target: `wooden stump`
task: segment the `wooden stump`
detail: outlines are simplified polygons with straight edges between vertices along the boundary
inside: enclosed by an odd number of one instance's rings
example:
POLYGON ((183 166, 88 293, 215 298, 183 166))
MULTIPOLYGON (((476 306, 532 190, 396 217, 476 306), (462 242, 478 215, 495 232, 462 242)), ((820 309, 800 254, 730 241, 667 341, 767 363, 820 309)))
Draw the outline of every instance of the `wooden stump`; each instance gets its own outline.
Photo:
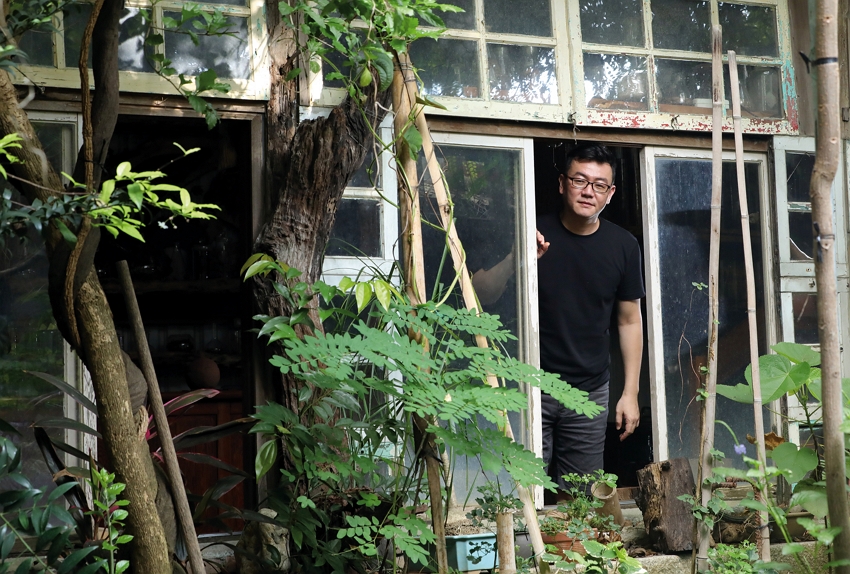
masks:
POLYGON ((686 494, 695 495, 695 483, 689 461, 685 458, 679 458, 657 463, 653 463, 638 471, 637 476, 641 494, 637 502, 643 514, 645 527, 655 546, 662 552, 682 552, 691 550, 694 533, 694 518, 689 504, 677 498, 681 495, 686 494))

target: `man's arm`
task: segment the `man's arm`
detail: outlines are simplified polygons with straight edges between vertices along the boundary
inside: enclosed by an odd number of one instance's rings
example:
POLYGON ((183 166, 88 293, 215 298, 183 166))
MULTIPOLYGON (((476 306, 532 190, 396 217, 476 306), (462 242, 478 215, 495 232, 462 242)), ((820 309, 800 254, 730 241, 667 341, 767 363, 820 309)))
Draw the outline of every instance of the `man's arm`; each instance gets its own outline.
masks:
POLYGON ((640 410, 638 404, 639 381, 643 347, 643 333, 640 300, 632 301, 619 301, 617 309, 618 317, 618 328, 625 375, 625 384, 623 393, 617 404, 616 411, 616 429, 625 429, 619 438, 623 440, 634 432, 640 422, 640 410))
POLYGON ((480 269, 473 274, 471 280, 479 300, 482 305, 487 305, 495 302, 501 297, 505 290, 508 281, 514 272, 514 249, 501 261, 491 268, 486 270, 480 269))

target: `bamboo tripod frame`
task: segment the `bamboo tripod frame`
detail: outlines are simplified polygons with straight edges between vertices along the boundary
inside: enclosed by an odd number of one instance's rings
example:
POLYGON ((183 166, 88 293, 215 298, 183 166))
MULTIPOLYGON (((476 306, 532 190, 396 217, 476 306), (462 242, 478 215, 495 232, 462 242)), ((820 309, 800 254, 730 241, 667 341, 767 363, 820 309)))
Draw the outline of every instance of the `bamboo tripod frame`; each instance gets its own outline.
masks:
MULTIPOLYGON (((395 112, 395 139, 397 144, 404 142, 403 132, 409 125, 409 120, 413 121, 422 138, 422 148, 438 205, 442 225, 447 234, 447 240, 455 271, 458 275, 465 306, 469 310, 478 312, 480 308, 466 264, 466 256, 453 221, 453 208, 441 169, 438 163, 426 118, 421 104, 417 102, 418 90, 408 53, 397 54, 396 70, 393 86, 393 101, 395 112)), ((405 149, 400 155, 401 167, 404 172, 399 179, 399 206, 402 213, 402 245, 415 252, 404 254, 405 270, 408 276, 413 272, 417 278, 407 277, 407 283, 415 285, 419 294, 424 294, 424 268, 422 264, 421 226, 417 241, 413 236, 419 226, 419 201, 416 189, 416 166, 405 149), (411 221, 416 216, 417 222, 411 221)), ((545 550, 533 501, 529 489, 517 484, 517 492, 522 503, 524 516, 535 555, 541 557, 545 550)), ((515 439, 508 417, 505 412, 503 432, 510 438, 515 439)), ((485 337, 476 335, 476 344, 485 349, 489 344, 485 337)), ((539 558, 538 565, 543 574, 549 571, 548 563, 539 558)), ((498 387, 499 383, 495 376, 489 375, 486 380, 491 387, 498 387)), ((433 516, 437 535, 437 517, 433 516)))
MULTIPOLYGON (((743 242, 747 293, 747 308, 752 385, 754 397, 754 421, 757 453, 757 457, 762 469, 767 469, 764 438, 764 427, 758 345, 758 333, 756 311, 756 296, 752 244, 749 223, 749 216, 743 153, 743 141, 741 125, 741 108, 739 82, 735 51, 729 50, 728 61, 730 77, 734 132, 737 182, 743 242)), ((770 544, 768 528, 768 511, 760 511, 758 546, 762 560, 770 562, 770 544)), ((765 501, 768 494, 763 487, 760 494, 765 501)))

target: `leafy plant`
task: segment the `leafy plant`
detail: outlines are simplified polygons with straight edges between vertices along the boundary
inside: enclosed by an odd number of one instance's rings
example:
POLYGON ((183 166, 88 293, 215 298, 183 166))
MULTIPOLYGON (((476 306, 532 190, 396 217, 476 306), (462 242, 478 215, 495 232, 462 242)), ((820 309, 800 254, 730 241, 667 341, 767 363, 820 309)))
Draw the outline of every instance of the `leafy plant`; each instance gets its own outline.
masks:
POLYGON ((708 560, 709 572, 717 574, 750 574, 756 572, 755 564, 759 561, 759 556, 757 548, 751 542, 745 541, 738 545, 719 544, 708 550, 708 560))
POLYGON ((594 473, 585 475, 574 473, 564 475, 564 479, 569 486, 566 491, 568 499, 560 503, 555 511, 547 515, 540 523, 541 531, 545 534, 553 536, 559 533, 565 533, 572 538, 587 540, 593 538, 590 529, 596 529, 602 532, 618 532, 621 528, 613 520, 612 516, 601 516, 596 513, 596 509, 603 507, 603 502, 589 495, 589 487, 596 482, 602 482, 609 485, 615 485, 617 477, 600 469, 594 473))
MULTIPOLYGON (((120 574, 128 568, 129 561, 115 559, 115 553, 121 545, 130 541, 132 536, 121 533, 128 501, 119 499, 125 485, 114 481, 114 474, 93 467, 87 480, 92 490, 95 508, 86 512, 99 527, 93 540, 72 541, 71 537, 77 527, 77 521, 61 502, 61 497, 73 489, 80 489, 79 484, 73 480, 64 483, 48 493, 33 487, 27 477, 21 474, 22 460, 21 452, 9 438, 0 435, 0 481, 6 484, 16 484, 19 488, 0 492, 0 574, 8 573, 16 561, 15 573, 36 570, 61 573, 74 571, 83 574, 93 574, 102 570, 110 574, 120 574), (25 552, 15 555, 11 553, 16 540, 23 546, 25 552)), ((0 431, 17 435, 13 427, 0 420, 0 431)))
POLYGON ((492 525, 495 521, 498 514, 503 513, 512 513, 522 510, 524 506, 520 499, 514 495, 515 488, 512 488, 510 492, 506 494, 502 492, 500 484, 496 481, 489 481, 478 487, 480 496, 475 499, 479 506, 466 514, 467 518, 471 520, 475 526, 483 527, 492 525))
MULTIPOLYGON (((425 563, 425 544, 434 540, 429 526, 415 514, 421 480, 421 458, 449 454, 477 457, 486 473, 506 469, 518 483, 554 486, 544 471, 542 461, 506 437, 498 428, 483 428, 479 416, 499 428, 505 422, 505 412, 525 409, 527 397, 516 388, 488 386, 488 375, 541 387, 568 407, 591 416, 601 410, 585 394, 562 383, 559 378, 503 355, 497 347, 479 348, 473 341, 477 334, 498 342, 511 338, 495 317, 432 303, 412 306, 396 288, 381 279, 365 282, 343 280, 338 288, 318 282, 311 286, 298 280, 300 272, 265 255, 254 255, 242 269, 246 278, 263 274, 295 311, 289 316, 256 316, 264 324, 258 333, 279 344, 270 364, 299 379, 303 385, 291 407, 273 403, 258 408, 255 431, 269 439, 258 452, 256 469, 259 478, 276 464, 280 465, 280 484, 268 501, 292 534, 294 559, 304 571, 340 571, 378 553, 380 537, 385 537, 414 562, 425 563), (321 333, 313 323, 315 300, 319 295, 326 307, 317 313, 326 324, 338 325, 339 332, 321 333), (409 417, 414 412, 429 421, 426 429, 414 428, 409 417), (421 440, 426 432, 437 437, 434 445, 421 440)), ((393 555, 388 548, 380 560, 393 555)))
MULTIPOLYGON (((29 205, 14 201, 12 189, 5 189, 0 196, 0 246, 7 238, 24 237, 29 225, 40 231, 54 223, 68 244, 75 244, 77 239, 72 229, 78 229, 84 217, 91 217, 93 226, 102 227, 115 237, 122 232, 144 243, 140 230, 144 225, 139 216, 143 209, 154 208, 171 214, 165 219, 158 222, 160 227, 173 226, 175 218, 196 219, 213 219, 210 210, 220 209, 215 205, 194 203, 186 189, 157 181, 166 175, 161 171, 133 172, 130 162, 123 162, 117 166, 115 177, 103 182, 98 194, 90 194, 85 191, 85 186, 72 180, 70 189, 60 195, 50 197, 45 201, 36 199, 29 205)), ((20 146, 18 134, 12 134, 0 139, 0 153, 11 162, 18 161, 8 149, 20 146)), ((187 150, 175 144, 182 151, 182 158, 198 150, 194 149, 187 150)), ((4 177, 10 177, 0 165, 0 170, 4 177)))

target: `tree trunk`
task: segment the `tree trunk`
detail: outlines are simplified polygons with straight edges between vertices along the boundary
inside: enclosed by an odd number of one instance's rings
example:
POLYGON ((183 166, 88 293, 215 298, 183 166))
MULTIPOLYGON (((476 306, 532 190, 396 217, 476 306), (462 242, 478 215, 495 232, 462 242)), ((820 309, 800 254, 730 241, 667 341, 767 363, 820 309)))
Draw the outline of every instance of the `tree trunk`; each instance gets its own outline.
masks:
MULTIPOLYGON (((93 267, 99 232, 86 220, 78 231, 79 239, 74 249, 68 246, 53 226, 45 231, 45 240, 50 267, 49 286, 52 307, 60 331, 79 355, 91 375, 106 447, 119 480, 127 485, 124 495, 130 502, 127 524, 134 537, 131 563, 135 571, 166 574, 172 571, 160 520, 155 507, 156 485, 148 470, 148 448, 134 420, 123 360, 110 308, 93 267)), ((95 29, 95 77, 97 84, 93 108, 99 114, 93 118, 95 150, 100 150, 94 160, 102 163, 117 119, 118 103, 117 53, 118 19, 122 9, 120 0, 106 0, 95 29)), ((26 114, 18 105, 15 89, 7 73, 0 71, 0 130, 3 134, 18 133, 24 140, 23 148, 14 152, 23 162, 12 166, 13 173, 34 183, 20 185, 21 191, 30 201, 60 195, 62 188, 61 181, 53 168, 44 159, 42 147, 26 114)))
MULTIPOLYGON (((266 176, 271 202, 269 214, 255 243, 254 252, 263 252, 303 272, 303 281, 311 283, 319 279, 325 250, 335 218, 336 211, 347 183, 362 163, 373 141, 373 134, 386 113, 389 102, 389 91, 379 92, 375 83, 365 88, 368 97, 362 105, 349 98, 332 110, 328 117, 299 122, 298 98, 296 81, 284 82, 285 75, 298 65, 297 46, 292 32, 283 25, 276 3, 268 3, 267 18, 270 36, 271 89, 266 118, 266 176)), ((254 287, 257 303, 262 312, 269 315, 289 315, 292 311, 282 297, 261 280, 255 280, 254 287)), ((281 376, 282 389, 277 390, 277 400, 298 413, 297 393, 299 386, 290 376, 281 376)), ((321 327, 315 314, 314 322, 321 327)))
POLYGON ((835 568, 838 574, 850 574, 850 521, 846 488, 844 435, 840 428, 843 416, 843 405, 840 368, 840 351, 838 321, 837 286, 835 271, 835 240, 832 209, 831 188, 839 164, 841 139, 839 117, 838 0, 817 0, 817 21, 814 65, 817 69, 818 115, 816 158, 811 180, 812 218, 817 249, 815 259, 819 337, 822 358, 821 365, 825 472, 830 526, 840 528, 833 545, 834 560, 848 562, 835 568))

